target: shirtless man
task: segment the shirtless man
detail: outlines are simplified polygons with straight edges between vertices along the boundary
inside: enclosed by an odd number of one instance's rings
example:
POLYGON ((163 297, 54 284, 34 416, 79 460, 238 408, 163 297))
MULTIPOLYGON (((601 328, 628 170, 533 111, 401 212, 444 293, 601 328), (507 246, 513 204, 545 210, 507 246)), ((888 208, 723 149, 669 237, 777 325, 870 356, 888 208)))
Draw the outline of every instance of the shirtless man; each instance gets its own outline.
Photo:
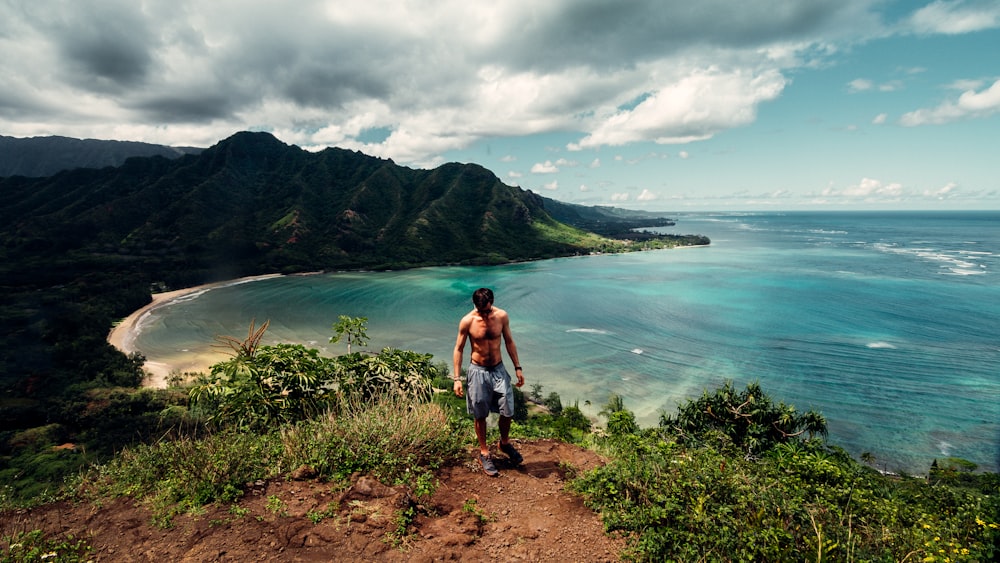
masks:
POLYGON ((467 403, 468 412, 475 418, 475 429, 480 449, 480 459, 484 472, 490 476, 498 476, 487 442, 487 418, 490 411, 499 412, 500 448, 516 467, 524 459, 509 441, 509 432, 514 411, 514 398, 511 379, 502 362, 501 337, 504 342, 508 355, 513 363, 517 380, 516 387, 523 387, 524 379, 515 344, 511 334, 507 312, 492 305, 495 297, 489 288, 480 288, 473 293, 474 310, 465 315, 460 322, 457 340, 453 353, 454 371, 454 392, 459 397, 464 396, 461 378, 464 348, 467 340, 471 340, 471 363, 467 371, 468 392, 467 403))

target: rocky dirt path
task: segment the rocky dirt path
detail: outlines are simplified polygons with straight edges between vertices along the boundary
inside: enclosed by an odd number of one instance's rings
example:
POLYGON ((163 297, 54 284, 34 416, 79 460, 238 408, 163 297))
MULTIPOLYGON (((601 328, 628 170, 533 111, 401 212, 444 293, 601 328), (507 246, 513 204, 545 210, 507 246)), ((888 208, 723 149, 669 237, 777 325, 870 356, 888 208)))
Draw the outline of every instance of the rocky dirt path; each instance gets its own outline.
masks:
POLYGON ((168 530, 153 525, 150 511, 121 498, 98 506, 88 503, 55 503, 24 512, 0 514, 1 535, 41 528, 51 535, 70 534, 94 547, 93 561, 189 561, 193 562, 308 561, 617 561, 625 542, 604 534, 599 517, 583 505, 581 499, 563 490, 569 473, 586 471, 604 462, 593 452, 553 440, 517 442, 525 460, 519 468, 510 468, 498 454, 501 476, 492 478, 483 475, 470 450, 469 463, 441 469, 436 493, 421 505, 414 505, 409 491, 402 487, 389 487, 362 475, 347 491, 337 491, 329 484, 314 480, 282 480, 255 484, 233 512, 230 506, 209 506, 203 514, 177 516, 168 530), (393 541, 393 531, 399 529, 397 514, 407 506, 416 506, 417 517, 401 541, 393 541))

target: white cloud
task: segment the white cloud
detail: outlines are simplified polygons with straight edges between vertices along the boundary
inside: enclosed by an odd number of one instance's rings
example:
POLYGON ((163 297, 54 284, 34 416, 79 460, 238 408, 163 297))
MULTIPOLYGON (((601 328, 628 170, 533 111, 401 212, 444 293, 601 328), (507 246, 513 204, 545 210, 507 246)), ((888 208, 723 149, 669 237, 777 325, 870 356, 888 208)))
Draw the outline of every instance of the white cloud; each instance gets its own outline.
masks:
POLYGON ((531 172, 535 174, 550 174, 559 172, 559 168, 553 162, 549 161, 545 161, 544 163, 537 163, 532 166, 531 172))
POLYGON ((579 191, 582 192, 588 192, 589 190, 588 186, 584 184, 581 184, 579 187, 579 191))
POLYGON ((542 187, 546 190, 553 191, 558 190, 558 181, 554 181, 547 183, 543 184, 542 187))
POLYGON ((895 80, 879 84, 875 84, 873 81, 866 79, 856 79, 848 83, 848 92, 852 94, 874 90, 881 92, 893 92, 903 89, 903 82, 895 80))
POLYGON ((874 85, 872 81, 867 79, 856 79, 848 83, 848 90, 853 93, 867 91, 872 89, 874 85))
POLYGON ((515 162, 517 159, 515 156, 511 155, 506 155, 500 159, 502 163, 503 162, 507 163, 511 162, 515 162))
POLYGON ((934 108, 921 109, 904 114, 900 119, 900 123, 905 126, 938 125, 969 118, 984 118, 1000 111, 1000 80, 996 80, 989 88, 979 92, 968 90, 962 93, 957 100, 949 100, 934 108))
POLYGON ((888 116, 886 113, 881 113, 873 117, 872 124, 879 125, 886 123, 888 116))
POLYGON ((690 155, 688 151, 680 151, 678 154, 679 158, 687 160, 690 156, 690 155))
POLYGON ((524 175, 521 172, 512 170, 508 172, 507 176, 511 178, 520 178, 524 175))
POLYGON ((925 190, 923 195, 928 198, 940 200, 943 200, 956 195, 959 189, 958 185, 952 182, 936 190, 925 190))
POLYGON ((619 192, 617 193, 613 193, 609 199, 613 202, 625 202, 629 200, 629 192, 619 192))
POLYGON ((570 149, 594 148, 607 145, 616 146, 647 140, 662 144, 679 144, 708 139, 723 130, 748 124, 756 118, 756 105, 777 97, 785 86, 785 78, 774 69, 757 73, 740 70, 723 71, 714 67, 693 71, 677 80, 656 87, 652 93, 632 109, 620 110, 598 118, 591 132, 577 143, 571 144, 570 149))
POLYGON ((636 201, 652 201, 658 199, 658 195, 654 193, 647 189, 643 189, 641 193, 637 196, 636 201))
POLYGON ((594 169, 598 168, 601 166, 601 162, 599 158, 595 158, 589 165, 589 168, 594 169))
POLYGON ((832 186, 826 188, 820 194, 825 198, 841 198, 853 200, 872 201, 896 200, 904 195, 904 187, 898 183, 886 183, 872 178, 863 178, 858 184, 839 189, 832 186))
POLYGON ((1000 4, 990 1, 938 0, 914 12, 910 19, 910 24, 916 32, 926 34, 938 33, 943 34, 959 34, 975 32, 1000 27, 1000 4))

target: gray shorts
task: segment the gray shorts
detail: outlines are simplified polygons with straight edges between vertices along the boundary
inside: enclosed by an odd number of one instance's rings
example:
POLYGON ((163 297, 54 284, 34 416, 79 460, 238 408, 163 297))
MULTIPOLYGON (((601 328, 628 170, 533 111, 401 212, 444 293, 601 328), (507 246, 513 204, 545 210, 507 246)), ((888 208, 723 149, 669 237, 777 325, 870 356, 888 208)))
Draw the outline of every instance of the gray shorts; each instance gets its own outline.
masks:
POLYGON ((514 397, 510 377, 502 362, 489 369, 471 362, 467 371, 467 408, 470 415, 476 419, 486 419, 491 411, 499 413, 502 417, 513 418, 514 412, 514 397))

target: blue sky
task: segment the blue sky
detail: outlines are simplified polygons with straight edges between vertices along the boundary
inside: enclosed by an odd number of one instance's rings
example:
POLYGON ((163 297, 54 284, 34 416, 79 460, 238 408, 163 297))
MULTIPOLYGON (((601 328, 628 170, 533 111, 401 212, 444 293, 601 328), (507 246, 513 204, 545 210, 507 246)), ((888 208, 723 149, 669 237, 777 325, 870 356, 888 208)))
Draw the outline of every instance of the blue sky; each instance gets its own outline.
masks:
POLYGON ((314 151, 330 146, 354 149, 412 167, 429 168, 450 161, 479 163, 505 181, 562 201, 667 211, 841 209, 1000 209, 1000 2, 977 0, 699 0, 509 0, 501 2, 348 0, 283 2, 240 0, 104 1, 0 0, 0 134, 18 137, 49 135, 208 146, 240 130, 270 131, 283 141, 314 151))

